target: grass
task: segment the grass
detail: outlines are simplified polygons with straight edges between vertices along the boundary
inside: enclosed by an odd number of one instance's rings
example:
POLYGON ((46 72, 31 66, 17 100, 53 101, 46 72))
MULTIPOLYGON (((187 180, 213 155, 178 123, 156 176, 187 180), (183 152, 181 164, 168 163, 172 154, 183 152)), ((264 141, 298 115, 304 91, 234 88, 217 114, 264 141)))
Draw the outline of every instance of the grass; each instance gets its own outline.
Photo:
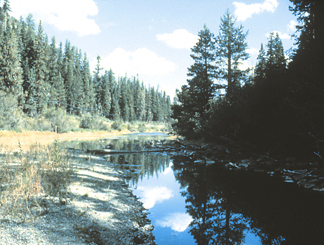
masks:
POLYGON ((42 213, 46 206, 44 206, 49 199, 55 202, 62 203, 66 202, 67 194, 67 190, 73 174, 73 169, 70 163, 67 152, 60 148, 60 144, 56 141, 54 144, 46 146, 36 145, 32 145, 27 152, 23 151, 20 144, 18 146, 18 151, 9 152, 1 155, 0 162, 0 212, 4 215, 8 215, 22 223, 33 219, 42 213))
POLYGON ((91 129, 73 132, 64 133, 29 131, 24 132, 6 131, 0 131, 0 215, 9 216, 22 222, 26 222, 35 218, 46 210, 46 202, 51 200, 62 204, 67 202, 67 190, 74 172, 67 150, 62 148, 60 141, 76 140, 91 140, 95 138, 102 138, 121 135, 138 131, 153 132, 162 131, 164 125, 158 124, 153 124, 146 126, 142 123, 125 123, 121 122, 117 129, 112 131, 101 131, 91 129))

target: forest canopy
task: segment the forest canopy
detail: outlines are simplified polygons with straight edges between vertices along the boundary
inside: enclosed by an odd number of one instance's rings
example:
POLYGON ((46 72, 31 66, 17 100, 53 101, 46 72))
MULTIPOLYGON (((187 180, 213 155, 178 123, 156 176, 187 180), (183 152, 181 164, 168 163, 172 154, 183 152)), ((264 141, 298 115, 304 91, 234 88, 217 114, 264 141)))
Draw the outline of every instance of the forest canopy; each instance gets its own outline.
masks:
POLYGON ((120 77, 116 78, 112 70, 103 70, 100 64, 100 56, 97 57, 97 63, 95 71, 91 73, 87 55, 68 41, 57 43, 54 35, 49 39, 42 26, 42 22, 36 25, 31 14, 25 19, 21 18, 18 20, 10 16, 11 10, 9 0, 5 0, 0 10, 0 101, 2 105, 0 112, 2 119, 0 123, 0 129, 19 129, 19 117, 39 118, 45 115, 50 111, 57 110, 72 115, 82 117, 86 115, 99 116, 112 120, 122 120, 127 122, 136 121, 156 121, 165 122, 169 120, 171 107, 170 97, 157 88, 146 86, 136 77, 120 77))
POLYGON ((202 139, 213 142, 230 143, 237 145, 243 145, 255 150, 302 157, 313 157, 321 161, 324 156, 324 101, 323 47, 324 39, 324 1, 316 1, 290 0, 292 13, 297 16, 299 21, 295 35, 297 47, 293 52, 288 63, 280 36, 276 33, 271 33, 266 44, 261 44, 256 64, 252 71, 240 69, 240 63, 249 56, 246 52, 247 44, 245 39, 249 32, 244 31, 243 26, 238 26, 234 17, 227 11, 221 19, 219 34, 215 37, 206 26, 199 33, 199 41, 191 50, 194 63, 188 70, 188 77, 187 84, 178 91, 172 107, 173 111, 172 117, 176 120, 172 127, 180 134, 189 138, 202 139), (199 96, 204 99, 199 99, 201 105, 195 102, 199 96))

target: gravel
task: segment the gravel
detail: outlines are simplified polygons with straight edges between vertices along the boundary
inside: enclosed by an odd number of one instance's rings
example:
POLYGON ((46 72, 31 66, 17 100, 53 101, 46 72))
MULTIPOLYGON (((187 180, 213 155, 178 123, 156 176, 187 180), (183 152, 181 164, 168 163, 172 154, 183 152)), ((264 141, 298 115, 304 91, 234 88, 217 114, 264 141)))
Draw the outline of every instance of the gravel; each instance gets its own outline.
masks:
POLYGON ((90 155, 82 152, 74 151, 72 159, 76 173, 70 186, 67 199, 64 203, 55 198, 48 198, 44 200, 41 214, 31 221, 22 223, 9 216, 4 214, 0 211, 0 245, 19 244, 48 244, 119 244, 117 245, 125 244, 129 245, 134 244, 154 244, 154 237, 152 233, 153 227, 146 218, 146 214, 142 204, 123 181, 122 177, 124 173, 116 172, 111 163, 107 162, 104 158, 90 155))

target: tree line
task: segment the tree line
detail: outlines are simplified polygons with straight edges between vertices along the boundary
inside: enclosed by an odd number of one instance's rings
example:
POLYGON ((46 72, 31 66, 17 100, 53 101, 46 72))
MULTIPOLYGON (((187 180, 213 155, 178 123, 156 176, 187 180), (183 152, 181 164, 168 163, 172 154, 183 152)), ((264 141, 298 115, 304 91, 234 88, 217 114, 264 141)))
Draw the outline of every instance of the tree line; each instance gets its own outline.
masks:
POLYGON ((188 68, 188 77, 187 84, 181 87, 172 106, 173 110, 172 116, 175 120, 174 129, 179 133, 190 138, 203 138, 208 141, 232 143, 236 145, 247 146, 251 149, 265 151, 277 154, 291 155, 301 157, 314 157, 320 161, 324 156, 324 130, 322 126, 324 122, 324 99, 323 66, 324 1, 317 1, 289 0, 293 5, 289 8, 298 18, 299 22, 295 36, 297 48, 292 51, 288 61, 280 38, 277 33, 269 34, 267 45, 261 44, 255 68, 245 70, 240 64, 249 57, 246 51, 247 46, 246 39, 248 32, 243 31, 243 25, 237 26, 235 19, 228 10, 221 19, 219 33, 216 37, 206 26, 198 33, 199 38, 197 43, 191 50, 194 64, 188 68))
POLYGON ((81 116, 88 113, 105 117, 112 120, 138 121, 168 121, 171 109, 170 98, 158 88, 144 86, 143 82, 140 82, 138 76, 130 78, 126 76, 116 78, 112 70, 104 70, 100 65, 100 56, 97 57, 97 63, 95 71, 91 73, 87 54, 74 46, 67 40, 64 45, 60 42, 58 46, 54 36, 49 40, 40 20, 37 29, 31 13, 24 21, 22 17, 18 20, 9 15, 11 10, 9 0, 5 0, 0 10, 0 92, 2 97, 10 98, 19 110, 30 117, 34 118, 42 115, 49 109, 60 108, 70 114, 81 116))

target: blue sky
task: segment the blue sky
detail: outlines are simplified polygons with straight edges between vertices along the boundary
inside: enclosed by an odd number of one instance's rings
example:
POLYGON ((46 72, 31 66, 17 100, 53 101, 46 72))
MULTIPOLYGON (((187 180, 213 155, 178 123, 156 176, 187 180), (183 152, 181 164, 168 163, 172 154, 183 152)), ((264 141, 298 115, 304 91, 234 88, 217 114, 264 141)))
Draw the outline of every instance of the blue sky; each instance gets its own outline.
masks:
POLYGON ((205 24, 216 36, 219 31, 220 18, 224 15, 227 9, 237 18, 237 25, 242 24, 245 31, 249 31, 247 39, 249 53, 251 57, 243 66, 250 66, 255 65, 256 59, 261 43, 267 44, 267 35, 272 31, 278 32, 283 42, 285 50, 293 46, 294 41, 290 36, 295 30, 296 19, 289 10, 290 0, 284 0, 137 0, 27 0, 10 0, 12 11, 11 15, 17 18, 21 16, 26 17, 29 13, 33 14, 36 25, 41 20, 46 33, 50 38, 54 35, 57 41, 65 43, 67 39, 75 46, 87 53, 92 69, 95 65, 97 55, 101 56, 102 60, 101 64, 104 69, 112 69, 117 77, 125 75, 130 76, 139 75, 140 80, 147 84, 165 90, 172 98, 177 88, 186 83, 187 75, 187 69, 192 63, 190 48, 196 43, 198 33, 205 24))

